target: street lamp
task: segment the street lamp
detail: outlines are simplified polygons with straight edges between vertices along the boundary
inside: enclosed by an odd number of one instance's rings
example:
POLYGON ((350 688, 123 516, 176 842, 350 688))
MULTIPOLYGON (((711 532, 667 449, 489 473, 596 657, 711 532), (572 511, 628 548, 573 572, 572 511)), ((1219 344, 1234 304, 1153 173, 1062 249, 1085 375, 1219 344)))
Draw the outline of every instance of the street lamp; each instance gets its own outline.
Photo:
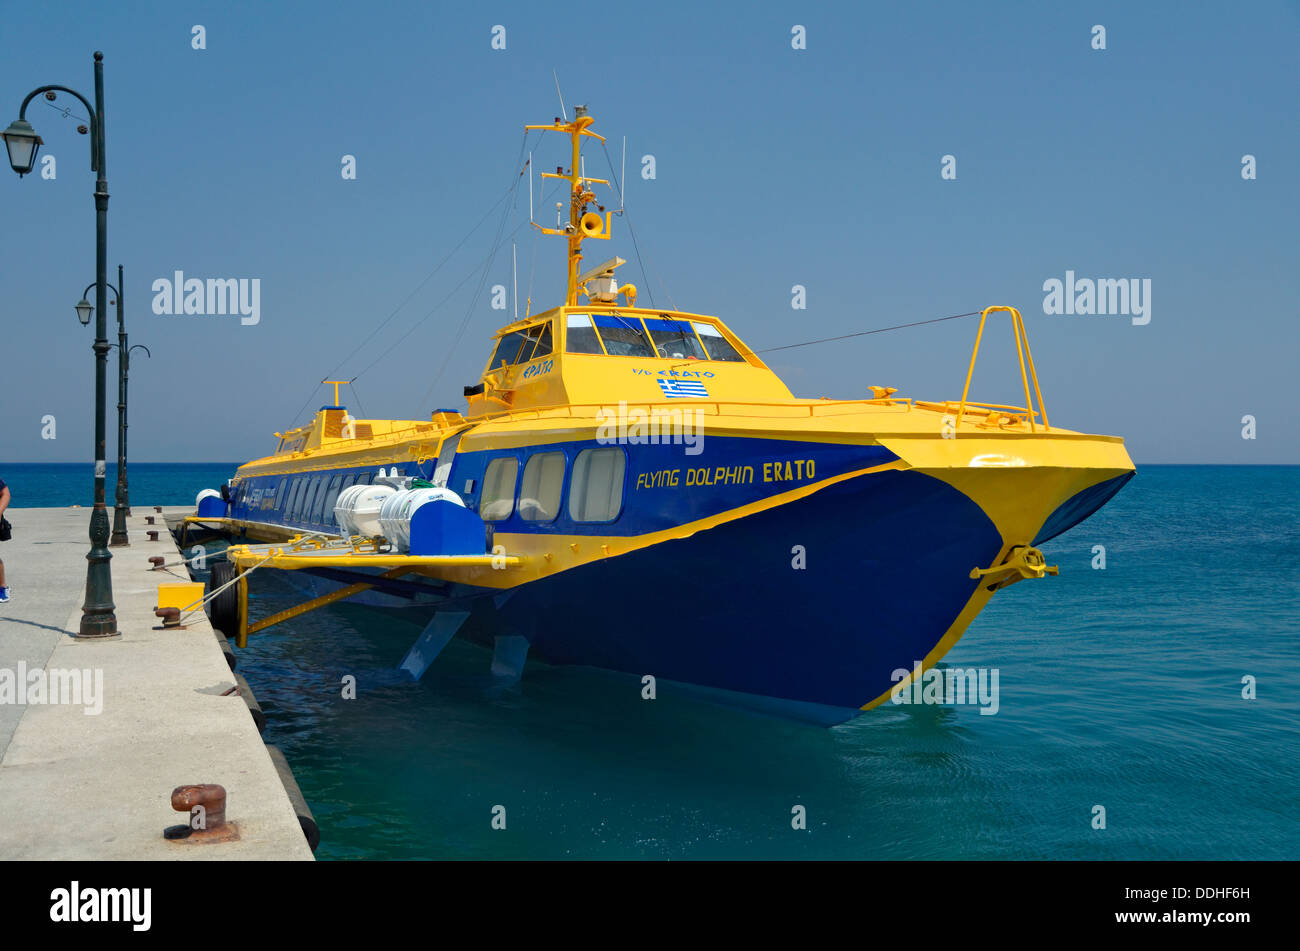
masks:
POLYGON ((32 126, 21 117, 9 126, 0 136, 4 139, 12 168, 20 177, 31 172, 34 165, 37 152, 43 141, 35 132, 32 126))
POLYGON ((32 99, 43 93, 52 100, 57 92, 65 92, 77 98, 87 109, 90 119, 91 168, 97 175, 94 196, 96 211, 96 339, 93 347, 96 362, 95 459, 94 503, 91 513, 89 534, 91 547, 87 555, 86 591, 78 637, 89 638, 114 636, 118 633, 110 567, 111 553, 108 549, 109 525, 105 503, 105 402, 107 353, 110 347, 106 338, 107 264, 107 213, 109 196, 106 177, 104 113, 103 54, 97 50, 94 54, 94 106, 82 95, 69 87, 58 85, 40 86, 22 100, 18 117, 3 134, 11 166, 21 177, 32 170, 41 139, 25 118, 26 110, 32 99))
MULTIPOLYGON (((127 416, 129 361, 130 352, 136 349, 143 349, 147 356, 151 357, 150 350, 142 345, 128 347, 124 322, 123 285, 123 268, 119 264, 118 285, 106 285, 115 294, 116 300, 119 343, 115 345, 119 352, 118 369, 119 394, 118 401, 118 452, 117 481, 112 532, 109 547, 129 546, 129 539, 126 528, 126 518, 131 514, 130 509, 127 470, 127 416)), ((88 324, 93 308, 85 298, 93 284, 86 287, 81 301, 74 306, 83 325, 88 324)))

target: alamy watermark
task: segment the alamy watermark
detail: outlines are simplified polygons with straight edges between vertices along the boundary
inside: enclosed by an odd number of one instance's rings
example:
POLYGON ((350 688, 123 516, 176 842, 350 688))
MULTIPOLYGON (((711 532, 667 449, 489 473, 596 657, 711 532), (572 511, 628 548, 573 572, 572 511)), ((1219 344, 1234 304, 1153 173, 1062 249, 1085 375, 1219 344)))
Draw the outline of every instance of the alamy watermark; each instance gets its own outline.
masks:
POLYGON ((86 716, 97 716, 103 711, 103 669, 48 669, 37 667, 29 670, 25 661, 20 661, 15 669, 0 667, 0 705, 81 705, 86 716))
POLYGON ((913 670, 900 668, 893 671, 891 678, 895 684, 890 693, 893 704, 941 705, 956 704, 977 704, 981 715, 994 715, 1000 708, 999 687, 999 668, 932 668, 922 673, 922 662, 914 661, 913 670))
POLYGON ((1151 278, 1140 279, 1076 278, 1074 270, 1066 270, 1064 281, 1054 278, 1046 280, 1041 287, 1046 294, 1042 310, 1047 315, 1110 316, 1131 316, 1133 325, 1145 325, 1151 321, 1151 278))
POLYGON ((200 316, 239 315, 242 325, 257 325, 260 321, 260 278, 222 279, 185 278, 183 271, 174 271, 173 279, 159 278, 153 282, 152 289, 155 294, 152 304, 153 314, 158 315, 185 315, 200 316))
POLYGON ((652 406, 649 410, 637 407, 629 408, 626 401, 620 401, 616 410, 612 407, 601 407, 597 414, 596 442, 601 444, 638 445, 682 445, 686 455, 699 455, 703 450, 704 426, 703 413, 690 407, 664 407, 652 406))

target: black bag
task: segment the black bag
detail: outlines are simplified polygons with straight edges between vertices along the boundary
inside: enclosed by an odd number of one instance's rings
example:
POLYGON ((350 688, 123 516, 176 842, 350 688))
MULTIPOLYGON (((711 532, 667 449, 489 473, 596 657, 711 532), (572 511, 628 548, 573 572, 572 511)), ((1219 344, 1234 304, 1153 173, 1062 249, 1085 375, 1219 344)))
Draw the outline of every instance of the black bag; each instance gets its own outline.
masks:
POLYGON ((11 525, 6 518, 0 516, 0 541, 6 541, 10 540, 12 536, 11 525))

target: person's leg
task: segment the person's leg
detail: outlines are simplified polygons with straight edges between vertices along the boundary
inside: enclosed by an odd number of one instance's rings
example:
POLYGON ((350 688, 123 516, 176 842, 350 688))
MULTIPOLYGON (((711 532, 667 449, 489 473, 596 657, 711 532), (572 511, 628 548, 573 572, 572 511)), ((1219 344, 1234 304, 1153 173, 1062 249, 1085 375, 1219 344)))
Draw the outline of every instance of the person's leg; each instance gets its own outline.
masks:
POLYGON ((5 575, 4 568, 3 560, 0 558, 0 588, 6 587, 5 575))

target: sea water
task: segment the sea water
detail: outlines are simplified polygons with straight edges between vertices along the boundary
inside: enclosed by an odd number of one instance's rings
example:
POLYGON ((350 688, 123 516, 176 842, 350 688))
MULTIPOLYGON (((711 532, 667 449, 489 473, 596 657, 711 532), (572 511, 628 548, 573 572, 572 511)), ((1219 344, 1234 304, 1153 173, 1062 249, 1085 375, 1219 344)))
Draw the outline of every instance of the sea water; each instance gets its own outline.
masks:
MULTIPOLYGON (((1146 466, 1100 513, 1042 548, 1061 576, 1019 583, 997 593, 943 664, 999 672, 997 713, 983 716, 979 705, 886 705, 831 730, 737 711, 682 695, 661 681, 655 700, 643 699, 640 678, 530 663, 520 684, 502 689, 487 676, 489 654, 454 640, 418 685, 393 672, 419 627, 344 604, 323 609, 253 636, 239 663, 270 720, 264 739, 283 747, 323 833, 317 858, 616 858, 1297 859, 1300 849, 1300 467, 1146 466)), ((288 580, 268 573, 254 588, 252 614, 262 616, 302 600, 288 580)), ((231 472, 214 477, 183 469, 179 502, 231 472)), ((617 612, 655 610, 649 581, 646 602, 612 606, 609 636, 617 637, 617 612)), ((132 497, 143 503, 148 472, 132 466, 132 497)), ((862 605, 863 636, 870 636, 870 605, 862 605)), ((672 619, 689 624, 689 605, 672 619)))

